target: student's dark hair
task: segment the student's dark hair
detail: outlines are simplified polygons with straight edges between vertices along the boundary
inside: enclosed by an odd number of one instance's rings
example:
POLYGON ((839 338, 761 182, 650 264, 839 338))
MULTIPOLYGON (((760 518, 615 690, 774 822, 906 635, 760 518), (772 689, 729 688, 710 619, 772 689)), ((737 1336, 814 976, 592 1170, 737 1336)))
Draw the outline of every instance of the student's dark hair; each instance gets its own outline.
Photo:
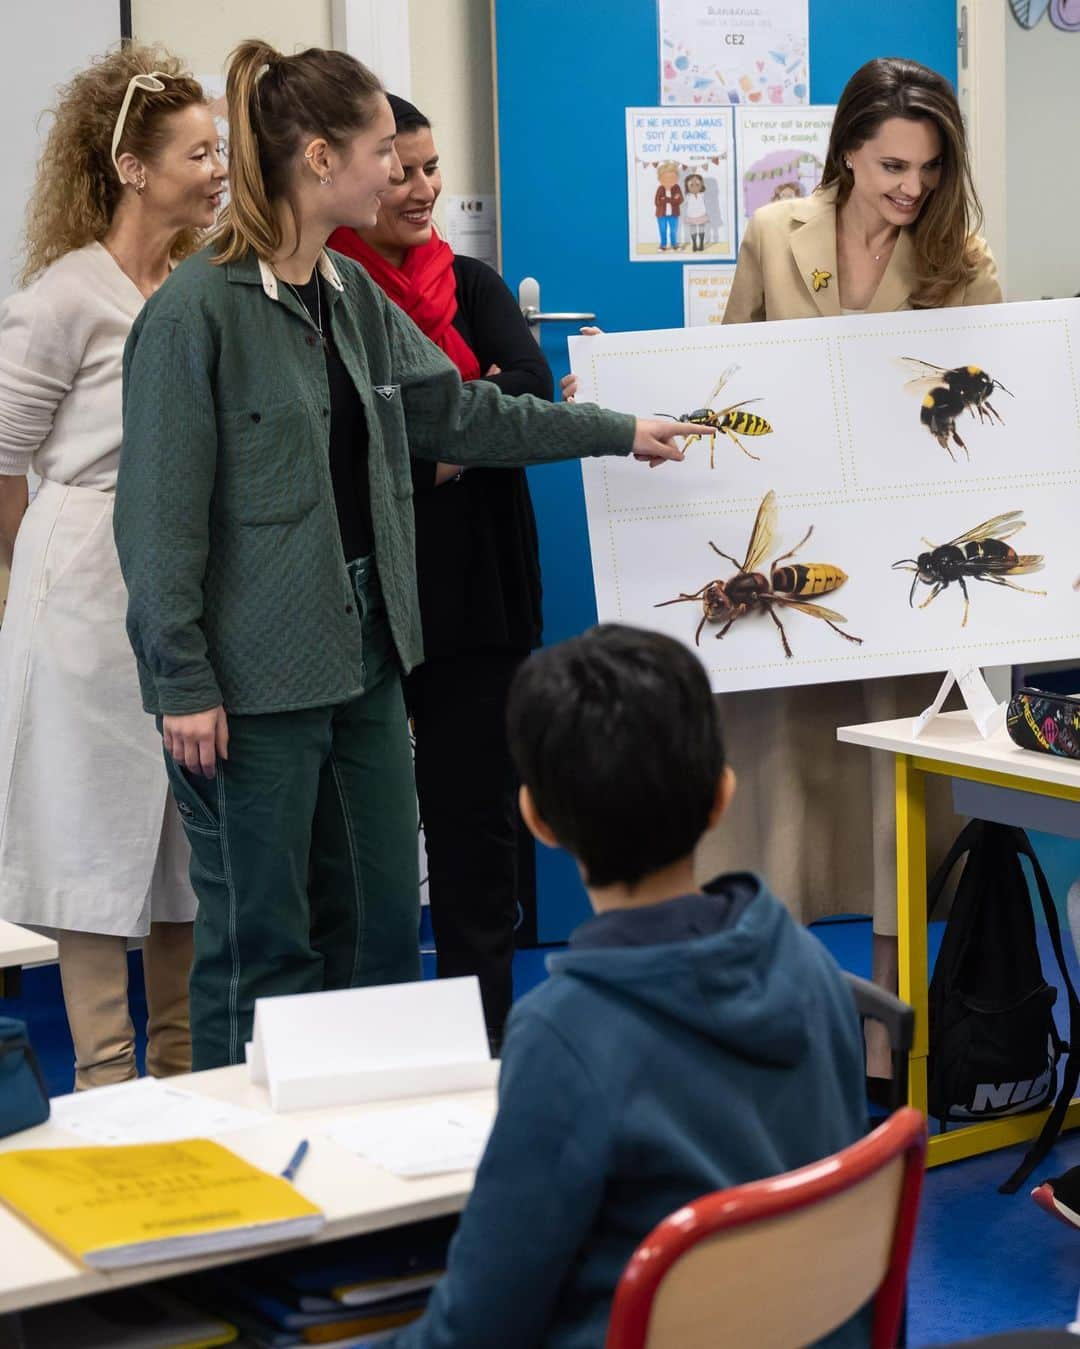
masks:
POLYGON ((643 877, 690 854, 705 831, 724 764, 723 740, 714 698, 702 664, 683 644, 657 633, 611 623, 534 654, 520 669, 511 688, 508 710, 509 743, 519 778, 528 787, 540 816, 582 867, 587 885, 637 884, 643 877))
POLYGON ((272 204, 289 196, 289 168, 304 138, 322 137, 338 150, 374 120, 383 86, 376 76, 353 57, 338 51, 315 48, 285 57, 263 41, 249 40, 240 44, 230 55, 226 91, 229 125, 229 204, 215 235, 218 244, 217 263, 236 262, 251 250, 266 260, 282 247, 282 230, 272 204))
POLYGON ((422 129, 431 129, 431 122, 415 105, 399 96, 389 93, 387 97, 394 115, 397 135, 407 135, 422 129))

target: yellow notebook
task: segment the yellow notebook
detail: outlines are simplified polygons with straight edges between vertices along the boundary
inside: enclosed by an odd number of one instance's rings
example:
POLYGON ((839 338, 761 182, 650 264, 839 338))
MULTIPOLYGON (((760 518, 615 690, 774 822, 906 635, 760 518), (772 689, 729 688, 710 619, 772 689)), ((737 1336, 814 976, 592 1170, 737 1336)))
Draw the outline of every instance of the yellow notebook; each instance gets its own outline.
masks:
POLYGON ((170 1143, 59 1149, 18 1150, 0 1154, 0 1198, 46 1236, 94 1269, 112 1269, 241 1248, 312 1235, 322 1227, 326 1217, 288 1182, 255 1167, 215 1141, 196 1139, 170 1143))

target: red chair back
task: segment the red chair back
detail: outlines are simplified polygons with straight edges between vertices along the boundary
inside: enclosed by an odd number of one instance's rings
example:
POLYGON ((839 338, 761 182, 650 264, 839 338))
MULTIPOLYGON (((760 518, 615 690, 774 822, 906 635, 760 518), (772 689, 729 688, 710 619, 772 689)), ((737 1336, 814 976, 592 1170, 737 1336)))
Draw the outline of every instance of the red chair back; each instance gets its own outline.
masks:
POLYGON ((835 1155, 797 1170, 705 1196, 665 1219, 640 1243, 621 1278, 613 1303, 605 1349, 746 1349, 786 1349, 812 1343, 840 1325, 873 1297, 872 1349, 894 1349, 902 1321, 907 1276, 925 1164, 927 1125, 921 1113, 905 1106, 867 1136, 835 1155))

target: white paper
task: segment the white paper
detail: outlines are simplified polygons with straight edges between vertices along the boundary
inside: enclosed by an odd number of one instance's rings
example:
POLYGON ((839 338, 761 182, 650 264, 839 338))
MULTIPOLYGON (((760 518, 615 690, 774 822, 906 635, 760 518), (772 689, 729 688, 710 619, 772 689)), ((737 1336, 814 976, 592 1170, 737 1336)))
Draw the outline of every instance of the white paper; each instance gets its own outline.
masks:
POLYGON ((752 5, 739 0, 659 0, 661 103, 687 105, 710 103, 760 105, 806 103, 809 96, 808 42, 809 24, 808 0, 758 0, 752 5))
POLYGON ((495 199, 493 195, 473 194, 468 196, 448 195, 445 199, 446 238, 454 252, 480 260, 497 269, 498 261, 495 199))
POLYGON ((416 982, 256 1000, 253 1043, 249 1061, 253 1080, 267 1084, 274 1110, 284 1111, 482 1088, 494 1084, 498 1064, 491 1059, 477 978, 465 978, 416 982))
POLYGON ((716 264, 702 267, 686 266, 683 270, 684 296, 684 325, 688 327, 716 325, 722 323, 735 272, 734 264, 716 264))
POLYGON ((1080 299, 1028 303, 619 334, 569 340, 581 400, 641 416, 687 414, 709 406, 719 422, 733 408, 760 421, 738 423, 743 430, 687 444, 685 461, 651 471, 630 459, 599 457, 582 463, 598 618, 652 628, 682 640, 699 654, 717 692, 1075 658, 1080 632, 1075 503, 1080 486, 1080 370, 1080 299), (816 565, 822 585, 798 591, 800 608, 776 599, 731 616, 713 582, 730 583, 747 557, 758 511, 774 492, 776 523, 756 569, 770 587, 773 565, 816 565), (1001 383, 989 399, 1002 421, 961 407, 955 424, 968 450, 942 445, 922 420, 926 384, 912 378, 924 369, 904 357, 960 373, 973 365, 1001 383), (918 562, 949 545, 963 563, 967 602, 956 572, 938 586, 918 562), (993 552, 999 561, 994 570, 978 564, 993 552), (788 635, 789 657, 772 617, 788 635))
POLYGON ((733 115, 730 108, 627 108, 626 113, 630 260, 638 262, 686 262, 734 258, 735 253, 733 115), (699 237, 700 247, 694 252, 694 235, 699 237))
POLYGON ((954 684, 958 686, 962 696, 976 726, 983 738, 988 738, 1004 724, 1005 705, 996 700, 980 669, 976 666, 967 666, 960 668, 950 669, 945 676, 934 700, 913 722, 912 731, 913 738, 918 738, 941 709, 954 684))
POLYGON ((835 109, 831 106, 788 107, 781 108, 741 106, 735 110, 738 221, 739 239, 743 237, 749 219, 758 208, 778 200, 809 197, 821 181, 835 109))
POLYGON ((51 1103, 51 1123, 75 1135, 87 1144, 129 1144, 165 1142, 195 1137, 215 1137, 235 1130, 266 1125, 269 1121, 265 1114, 176 1088, 156 1079, 144 1078, 137 1080, 54 1098, 51 1103))
POLYGON ((492 1127, 492 1119, 478 1110, 441 1103, 435 1103, 370 1112, 361 1117, 336 1121, 326 1132, 328 1137, 349 1151, 359 1154, 386 1170, 403 1177, 417 1177, 475 1169, 478 1165, 492 1127))

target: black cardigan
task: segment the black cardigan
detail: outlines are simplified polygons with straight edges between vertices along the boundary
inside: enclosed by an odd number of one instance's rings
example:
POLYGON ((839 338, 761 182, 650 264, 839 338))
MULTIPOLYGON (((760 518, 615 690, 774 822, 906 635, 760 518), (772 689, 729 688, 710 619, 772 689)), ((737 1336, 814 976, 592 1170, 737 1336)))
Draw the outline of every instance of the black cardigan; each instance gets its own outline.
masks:
MULTIPOLYGON (((529 651, 540 643, 542 630, 541 583, 537 530, 524 468, 472 468, 457 481, 434 487, 434 464, 413 460, 413 469, 419 598, 426 661, 484 647, 529 651)), ((483 371, 496 364, 502 373, 489 377, 506 395, 534 394, 549 401, 553 395, 553 376, 509 288, 492 268, 471 257, 457 256, 454 262, 458 307, 453 325, 473 350, 483 371)))

